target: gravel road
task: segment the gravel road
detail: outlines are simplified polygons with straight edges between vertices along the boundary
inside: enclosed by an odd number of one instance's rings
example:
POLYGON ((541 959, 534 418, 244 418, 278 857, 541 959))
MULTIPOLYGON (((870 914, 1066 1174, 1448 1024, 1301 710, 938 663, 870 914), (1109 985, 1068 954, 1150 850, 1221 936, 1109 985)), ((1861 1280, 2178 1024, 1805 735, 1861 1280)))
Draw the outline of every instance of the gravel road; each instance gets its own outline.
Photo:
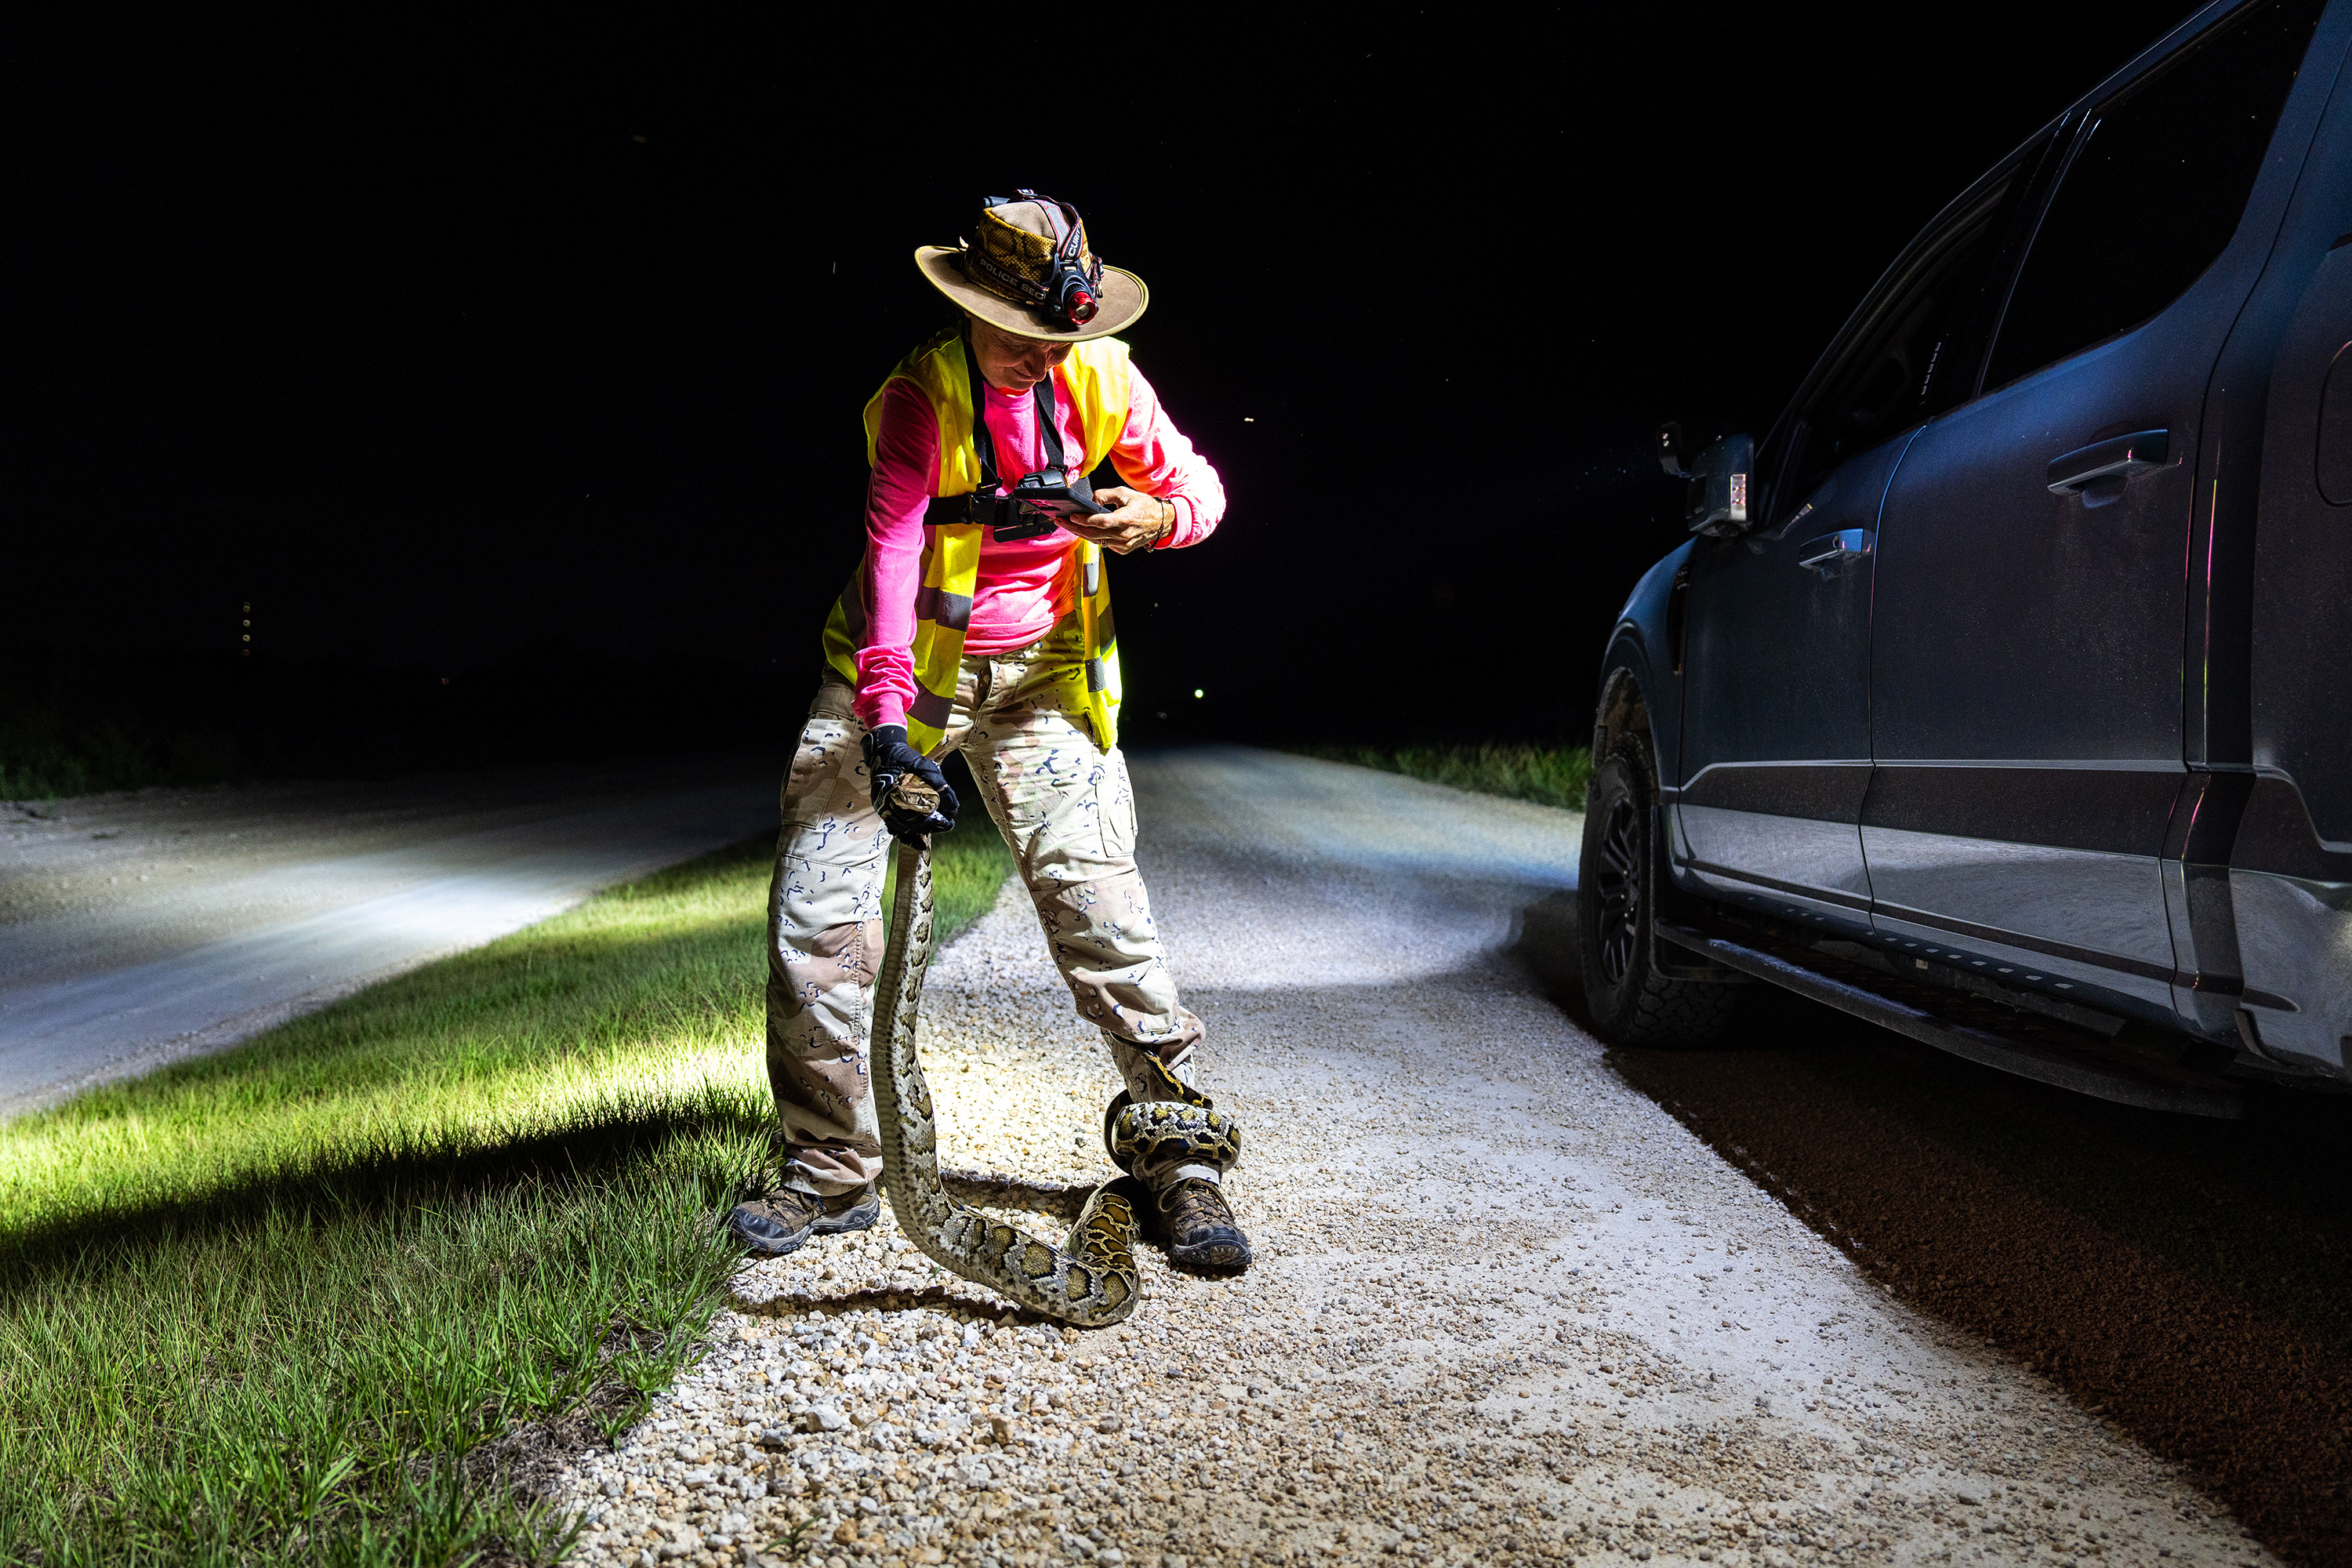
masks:
POLYGON ((86 1086, 232 1043, 382 978, 528 925, 609 885, 773 827, 776 765, 741 757, 580 770, 537 769, 419 777, 380 784, 300 784, 95 796, 43 805, 0 804, 0 1114, 52 1101, 86 1086))
MULTIPOLYGON (((1208 1021, 1207 1085, 1245 1126, 1248 1153, 1232 1185, 1261 1260, 1239 1280, 1194 1279, 1146 1259, 1146 1300, 1125 1326, 1086 1335, 1008 1313, 990 1293, 938 1274, 890 1225, 743 1268, 705 1360, 613 1451, 584 1456, 555 1485, 586 1521, 582 1561, 974 1565, 1489 1562, 2255 1563, 2273 1560, 2203 1493, 2012 1357, 1911 1307, 1616 1069, 1517 953, 1573 879, 1577 817, 1329 763, 1210 749, 1136 759, 1147 870, 1189 1001, 1208 1021)), ((929 989, 926 1049, 950 1163, 1065 1184, 1108 1175, 1096 1129, 1114 1076, 1046 966, 1025 901, 1013 896, 938 960, 929 989)))

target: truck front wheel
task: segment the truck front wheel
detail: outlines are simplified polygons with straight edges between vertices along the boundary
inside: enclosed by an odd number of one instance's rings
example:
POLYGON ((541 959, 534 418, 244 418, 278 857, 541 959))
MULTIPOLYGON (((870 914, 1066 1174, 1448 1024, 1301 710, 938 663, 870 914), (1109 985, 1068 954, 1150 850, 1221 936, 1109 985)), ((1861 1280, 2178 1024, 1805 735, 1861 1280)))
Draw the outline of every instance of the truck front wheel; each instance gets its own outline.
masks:
POLYGON ((1745 988, 1715 981, 1680 978, 1660 972, 1652 929, 1666 872, 1655 841, 1657 824, 1655 771, 1645 735, 1622 734, 1596 769, 1589 787, 1579 882, 1580 944, 1587 1005, 1598 1032, 1611 1043, 1630 1047, 1693 1046, 1715 1043, 1727 1033, 1745 988))

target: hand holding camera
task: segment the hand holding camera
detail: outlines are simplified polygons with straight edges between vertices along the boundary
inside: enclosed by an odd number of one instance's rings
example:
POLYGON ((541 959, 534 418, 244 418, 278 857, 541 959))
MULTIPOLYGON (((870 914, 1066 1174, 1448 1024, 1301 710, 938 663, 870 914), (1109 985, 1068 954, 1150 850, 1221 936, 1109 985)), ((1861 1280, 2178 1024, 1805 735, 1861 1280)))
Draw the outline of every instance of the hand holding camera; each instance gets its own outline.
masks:
POLYGON ((1098 504, 1085 474, 1068 475, 1061 467, 1051 466, 1021 477, 1013 488, 1008 500, 1009 515, 1002 513, 993 527, 993 536, 999 542, 1044 536, 1073 518, 1089 517, 1107 510, 1098 504))
POLYGON ((1154 547, 1175 528, 1175 512, 1172 503, 1124 487, 1108 486, 1093 492, 1096 513, 1060 521, 1062 526, 1079 537, 1090 540, 1123 555, 1154 547))
POLYGON ((1122 554, 1154 546, 1175 526, 1172 504, 1123 487, 1107 487, 1096 491, 1084 474, 1071 474, 1055 466, 1023 476, 1012 489, 1006 510, 992 529, 998 542, 1041 537, 1058 527, 1122 554))

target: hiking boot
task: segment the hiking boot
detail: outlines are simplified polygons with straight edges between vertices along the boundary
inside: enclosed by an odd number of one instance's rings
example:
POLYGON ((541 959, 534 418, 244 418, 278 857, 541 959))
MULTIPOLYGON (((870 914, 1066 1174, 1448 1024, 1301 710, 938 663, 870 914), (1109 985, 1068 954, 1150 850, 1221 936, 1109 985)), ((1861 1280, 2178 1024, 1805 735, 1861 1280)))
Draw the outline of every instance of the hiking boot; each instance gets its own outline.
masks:
POLYGON ((728 1216, 728 1228, 754 1255, 774 1257, 796 1251, 811 1236, 871 1228, 879 1216, 880 1200, 873 1184, 868 1184, 828 1198, 791 1189, 779 1189, 737 1205, 728 1216))
POLYGON ((1177 1182, 1157 1194, 1151 1207, 1155 1237, 1164 1246, 1173 1262, 1192 1268, 1236 1272, 1245 1269, 1252 1260, 1249 1244, 1215 1182, 1195 1176, 1177 1182))

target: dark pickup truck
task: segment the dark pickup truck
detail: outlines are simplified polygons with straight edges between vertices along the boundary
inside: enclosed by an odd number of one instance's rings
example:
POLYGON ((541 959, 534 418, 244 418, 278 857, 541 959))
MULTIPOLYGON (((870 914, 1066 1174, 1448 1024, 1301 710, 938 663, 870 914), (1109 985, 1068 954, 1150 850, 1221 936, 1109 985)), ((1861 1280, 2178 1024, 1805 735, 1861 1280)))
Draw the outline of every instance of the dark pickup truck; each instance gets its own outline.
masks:
POLYGON ((2232 1115, 2246 1080, 2352 1089, 2352 0, 2230 0, 2200 10, 1990 171, 1909 245, 1852 315, 1763 440, 1735 435, 1690 454, 1669 426, 1661 459, 1686 480, 1692 538, 1643 575, 1612 631, 1599 684, 1580 900, 1587 1000, 1602 1033, 1627 1045, 1716 1038, 1753 982, 1771 982, 1993 1066, 2133 1104, 2232 1115))

